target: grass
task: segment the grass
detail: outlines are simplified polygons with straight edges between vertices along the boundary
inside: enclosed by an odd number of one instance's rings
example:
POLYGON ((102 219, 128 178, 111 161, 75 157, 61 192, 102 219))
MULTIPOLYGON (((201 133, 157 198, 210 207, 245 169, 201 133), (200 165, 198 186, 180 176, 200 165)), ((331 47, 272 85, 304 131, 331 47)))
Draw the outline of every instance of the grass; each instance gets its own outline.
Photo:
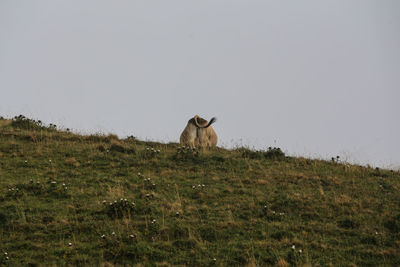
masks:
POLYGON ((400 266, 400 173, 396 171, 369 168, 331 161, 284 157, 277 148, 262 152, 240 149, 230 150, 220 149, 197 151, 182 149, 175 143, 166 144, 140 141, 132 137, 121 139, 114 135, 79 135, 21 117, 0 120, 0 265, 17 266, 65 265, 90 266, 168 266, 172 265, 191 266, 327 266, 400 266))

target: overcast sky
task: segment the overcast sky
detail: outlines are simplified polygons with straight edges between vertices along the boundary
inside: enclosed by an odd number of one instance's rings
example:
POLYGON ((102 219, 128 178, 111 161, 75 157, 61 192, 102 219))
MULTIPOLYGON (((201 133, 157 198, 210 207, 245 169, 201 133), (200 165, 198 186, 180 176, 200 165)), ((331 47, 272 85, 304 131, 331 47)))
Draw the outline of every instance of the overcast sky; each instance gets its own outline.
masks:
POLYGON ((188 1, 184 0, 103 1, 1 0, 0 8, 0 115, 9 117, 21 114, 65 127, 81 133, 112 132, 120 136, 133 135, 140 138, 166 142, 179 140, 179 136, 189 118, 196 114, 208 119, 216 115, 218 119, 214 126, 222 146, 229 147, 243 145, 258 149, 264 149, 269 146, 278 146, 291 155, 326 158, 338 155, 351 162, 394 168, 400 168, 400 0, 291 1, 215 0, 188 1))

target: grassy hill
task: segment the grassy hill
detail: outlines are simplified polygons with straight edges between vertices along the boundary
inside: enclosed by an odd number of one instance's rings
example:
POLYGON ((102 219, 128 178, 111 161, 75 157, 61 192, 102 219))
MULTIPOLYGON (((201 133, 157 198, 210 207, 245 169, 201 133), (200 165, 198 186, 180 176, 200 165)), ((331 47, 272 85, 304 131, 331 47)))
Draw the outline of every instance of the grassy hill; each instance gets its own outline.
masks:
POLYGON ((284 157, 277 148, 266 151, 253 151, 246 149, 227 150, 223 149, 196 151, 179 148, 178 143, 165 144, 140 141, 132 137, 120 140, 114 135, 78 135, 22 117, 0 120, 0 265, 18 266, 23 265, 85 265, 120 266, 124 265, 163 266, 175 265, 188 266, 274 266, 328 266, 400 266, 400 173, 396 171, 375 169, 337 162, 284 157))

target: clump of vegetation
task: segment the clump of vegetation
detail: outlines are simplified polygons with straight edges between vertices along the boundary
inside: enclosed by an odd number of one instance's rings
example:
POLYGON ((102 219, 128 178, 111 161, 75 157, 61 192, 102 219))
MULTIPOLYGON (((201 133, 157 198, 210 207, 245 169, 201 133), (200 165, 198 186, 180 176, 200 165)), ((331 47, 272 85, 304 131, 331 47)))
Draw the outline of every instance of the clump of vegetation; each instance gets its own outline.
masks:
POLYGON ((105 208, 105 213, 111 218, 121 218, 126 217, 124 218, 129 218, 134 215, 134 213, 136 205, 134 202, 129 201, 126 199, 121 198, 120 200, 116 200, 112 202, 108 202, 104 199, 103 204, 105 208))
POLYGON ((131 154, 135 154, 136 152, 135 148, 131 146, 131 145, 116 139, 110 139, 106 138, 107 142, 106 144, 102 144, 97 146, 97 149, 101 152, 107 152, 105 153, 114 152, 131 154))
POLYGON ((183 146, 179 146, 176 151, 175 155, 173 157, 174 160, 183 161, 192 161, 198 159, 200 154, 200 149, 195 147, 183 146))
POLYGON ((22 129, 29 130, 42 129, 46 128, 40 120, 36 120, 30 119, 22 115, 18 115, 20 116, 15 116, 12 120, 11 125, 12 127, 22 129))
POLYGON ((129 136, 127 136, 126 139, 128 141, 136 141, 137 140, 135 136, 131 135, 129 136))
POLYGON ((274 160, 283 160, 286 158, 284 153, 280 148, 276 147, 270 147, 266 150, 262 150, 254 151, 249 149, 243 148, 238 149, 237 151, 241 151, 242 155, 242 157, 252 159, 262 159, 262 158, 274 160))
POLYGON ((144 159, 152 159, 157 157, 161 152, 159 149, 156 149, 152 147, 146 147, 141 153, 141 157, 144 159))
POLYGON ((339 163, 340 159, 340 156, 335 156, 337 157, 332 157, 331 160, 333 163, 339 163))
POLYGON ((263 152, 264 157, 268 159, 273 159, 277 160, 281 159, 285 159, 285 155, 283 151, 278 147, 269 147, 268 150, 263 152))
POLYGON ((21 183, 9 186, 8 190, 3 199, 14 199, 21 198, 27 195, 42 197, 67 198, 69 197, 68 190, 68 186, 64 183, 58 183, 53 180, 51 180, 45 183, 41 183, 40 181, 35 181, 31 179, 28 183, 21 183))
POLYGON ((109 151, 113 151, 123 153, 135 153, 135 149, 131 147, 130 147, 123 143, 118 140, 114 139, 111 139, 110 144, 110 146, 109 151))

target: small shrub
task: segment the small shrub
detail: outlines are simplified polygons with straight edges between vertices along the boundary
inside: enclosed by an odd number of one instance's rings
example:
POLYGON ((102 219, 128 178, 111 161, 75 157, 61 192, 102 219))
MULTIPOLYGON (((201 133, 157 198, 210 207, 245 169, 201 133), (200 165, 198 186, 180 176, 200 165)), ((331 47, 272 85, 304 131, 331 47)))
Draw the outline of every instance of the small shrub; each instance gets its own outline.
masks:
POLYGON ((183 161, 189 161, 200 158, 199 157, 200 153, 199 149, 198 149, 194 147, 193 148, 189 147, 181 146, 183 147, 178 147, 176 152, 174 156, 173 157, 174 160, 183 161))
POLYGON ((51 196, 57 199, 63 198, 67 198, 70 196, 68 192, 68 187, 64 184, 58 184, 54 181, 44 184, 40 183, 39 181, 35 182, 31 179, 29 183, 21 183, 13 186, 9 188, 6 197, 9 198, 16 198, 20 197, 24 195, 47 196, 51 196))
POLYGON ((54 124, 50 123, 48 127, 48 129, 55 130, 57 130, 57 126, 54 124))
POLYGON ((56 125, 51 123, 47 126, 43 124, 42 120, 38 120, 30 119, 22 115, 18 115, 20 116, 15 116, 11 121, 11 126, 15 128, 27 130, 42 130, 46 129, 49 130, 54 131, 58 130, 56 125))
POLYGON ((35 120, 24 117, 26 116, 20 115, 18 116, 16 116, 12 119, 11 126, 16 128, 29 130, 36 129, 42 129, 46 128, 42 123, 40 120, 35 120))
POLYGON ((285 159, 285 155, 283 151, 280 148, 276 147, 272 147, 274 148, 269 147, 267 151, 263 152, 264 157, 268 159, 274 159, 276 160, 285 159))
POLYGON ((340 157, 338 156, 334 157, 332 157, 331 160, 333 163, 339 163, 339 161, 340 157))
POLYGON ((157 150, 151 147, 147 147, 146 149, 141 152, 141 158, 145 159, 149 159, 156 158, 159 153, 161 153, 161 151, 159 150, 157 150))
MULTIPOLYGON (((126 145, 115 139, 111 139, 110 143, 111 145, 109 151, 112 151, 122 153, 135 153, 135 150, 132 148, 126 146, 126 145)), ((104 147, 103 148, 104 150, 104 147)))
POLYGON ((106 140, 111 143, 113 140, 116 141, 120 140, 119 139, 117 135, 116 134, 112 134, 110 133, 107 137, 106 135, 106 140))
POLYGON ((245 148, 239 150, 243 151, 242 152, 241 154, 243 158, 256 159, 262 159, 263 157, 262 152, 260 151, 253 151, 249 149, 243 149, 245 148))
POLYGON ((128 141, 136 141, 137 140, 136 137, 135 138, 132 134, 131 136, 127 136, 126 139, 128 141))
POLYGON ((134 202, 131 202, 126 199, 121 198, 119 201, 109 202, 103 201, 103 205, 105 206, 105 212, 109 217, 114 219, 118 218, 129 217, 134 214, 135 208, 136 206, 134 202))
POLYGON ((242 156, 243 158, 256 159, 260 159, 264 158, 268 159, 279 160, 285 159, 285 155, 283 151, 279 148, 275 147, 269 147, 268 150, 264 151, 262 150, 254 151, 247 149, 241 149, 242 151, 242 156))
POLYGON ((122 153, 126 151, 125 147, 117 140, 113 139, 111 139, 111 142, 110 151, 120 152, 122 153))
POLYGON ((9 188, 7 193, 6 196, 8 198, 17 198, 23 196, 23 191, 21 190, 17 187, 13 187, 9 188))

